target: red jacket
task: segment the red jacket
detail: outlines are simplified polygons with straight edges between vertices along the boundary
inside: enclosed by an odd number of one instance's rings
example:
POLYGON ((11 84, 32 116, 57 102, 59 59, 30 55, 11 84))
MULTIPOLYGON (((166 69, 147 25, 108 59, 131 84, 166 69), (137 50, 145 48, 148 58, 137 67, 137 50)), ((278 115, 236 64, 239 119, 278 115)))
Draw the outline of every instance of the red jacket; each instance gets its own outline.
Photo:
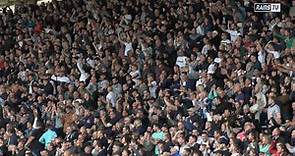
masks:
POLYGON ((270 153, 273 155, 277 153, 278 153, 276 146, 276 141, 273 141, 271 144, 271 146, 269 148, 270 153))
POLYGON ((42 23, 38 21, 35 26, 34 31, 34 32, 39 33, 42 31, 43 27, 42 23))
POLYGON ((281 156, 282 153, 278 151, 275 153, 271 155, 273 156, 281 156))
POLYGON ((4 61, 0 61, 0 70, 4 70, 5 68, 5 62, 4 61))

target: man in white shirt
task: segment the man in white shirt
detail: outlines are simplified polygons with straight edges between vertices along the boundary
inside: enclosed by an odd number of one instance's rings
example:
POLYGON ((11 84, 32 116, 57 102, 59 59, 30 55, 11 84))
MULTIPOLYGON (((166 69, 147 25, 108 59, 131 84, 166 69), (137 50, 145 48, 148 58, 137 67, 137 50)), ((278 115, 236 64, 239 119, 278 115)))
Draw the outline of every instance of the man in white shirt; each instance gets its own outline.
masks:
POLYGON ((115 107, 117 98, 115 93, 113 92, 112 87, 108 87, 108 93, 106 97, 107 102, 112 104, 112 107, 115 107))
POLYGON ((228 24, 228 29, 226 30, 224 30, 230 34, 230 38, 233 43, 237 38, 240 34, 241 35, 236 29, 236 25, 231 23, 228 24))
POLYGON ((274 96, 271 95, 268 100, 268 104, 267 113, 268 120, 271 120, 272 118, 275 119, 280 112, 280 107, 275 103, 274 96))
POLYGON ((125 48, 124 52, 124 56, 128 56, 128 53, 131 51, 133 51, 132 42, 128 34, 129 33, 126 34, 127 38, 126 42, 122 40, 120 34, 118 34, 118 38, 121 43, 124 44, 125 48))

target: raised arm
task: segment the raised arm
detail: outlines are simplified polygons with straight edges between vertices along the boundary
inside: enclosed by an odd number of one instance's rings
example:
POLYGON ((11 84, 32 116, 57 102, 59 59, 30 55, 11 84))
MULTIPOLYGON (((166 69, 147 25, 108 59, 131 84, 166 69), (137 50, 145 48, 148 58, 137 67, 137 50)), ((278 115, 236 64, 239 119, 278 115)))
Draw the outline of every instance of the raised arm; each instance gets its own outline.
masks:
POLYGON ((79 59, 77 62, 77 66, 81 74, 84 74, 85 72, 85 70, 83 68, 82 59, 79 59))
POLYGON ((120 33, 118 33, 118 38, 119 42, 125 45, 127 43, 125 42, 121 39, 120 33))
POLYGON ((45 144, 45 138, 43 137, 45 137, 43 133, 42 135, 39 139, 38 141, 43 144, 45 144))

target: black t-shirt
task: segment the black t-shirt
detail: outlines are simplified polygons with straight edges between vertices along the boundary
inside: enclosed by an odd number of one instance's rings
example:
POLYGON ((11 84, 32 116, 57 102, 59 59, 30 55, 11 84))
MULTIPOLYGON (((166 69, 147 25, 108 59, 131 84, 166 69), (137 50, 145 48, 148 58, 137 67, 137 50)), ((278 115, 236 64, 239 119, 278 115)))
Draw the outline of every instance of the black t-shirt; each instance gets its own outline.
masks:
POLYGON ((21 150, 20 150, 18 154, 15 155, 17 156, 24 156, 25 155, 25 151, 27 150, 23 149, 21 150))
POLYGON ((51 151, 48 151, 48 155, 51 156, 55 156, 56 154, 56 150, 55 149, 51 151))
POLYGON ((41 128, 37 129, 34 129, 32 132, 31 136, 35 138, 31 143, 29 146, 31 150, 38 150, 43 148, 43 145, 39 142, 39 138, 41 137, 43 133, 43 129, 41 128))
POLYGON ((4 154, 8 152, 8 151, 7 147, 3 145, 4 146, 0 146, 0 154, 4 154))
POLYGON ((52 95, 54 90, 54 88, 50 82, 46 82, 48 83, 44 86, 44 91, 46 95, 52 95))
MULTIPOLYGON (((3 109, 1 105, 0 106, 0 119, 4 118, 3 117, 3 109)), ((1 119, 0 121, 1 123, 1 119)))

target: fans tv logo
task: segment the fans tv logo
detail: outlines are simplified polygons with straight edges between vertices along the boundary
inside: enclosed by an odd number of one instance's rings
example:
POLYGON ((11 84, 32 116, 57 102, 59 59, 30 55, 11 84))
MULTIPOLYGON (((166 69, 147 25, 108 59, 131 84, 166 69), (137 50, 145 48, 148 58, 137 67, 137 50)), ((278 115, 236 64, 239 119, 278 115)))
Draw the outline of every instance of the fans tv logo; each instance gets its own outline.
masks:
POLYGON ((281 4, 279 3, 255 3, 254 6, 254 11, 257 12, 280 12, 281 10, 281 4))

